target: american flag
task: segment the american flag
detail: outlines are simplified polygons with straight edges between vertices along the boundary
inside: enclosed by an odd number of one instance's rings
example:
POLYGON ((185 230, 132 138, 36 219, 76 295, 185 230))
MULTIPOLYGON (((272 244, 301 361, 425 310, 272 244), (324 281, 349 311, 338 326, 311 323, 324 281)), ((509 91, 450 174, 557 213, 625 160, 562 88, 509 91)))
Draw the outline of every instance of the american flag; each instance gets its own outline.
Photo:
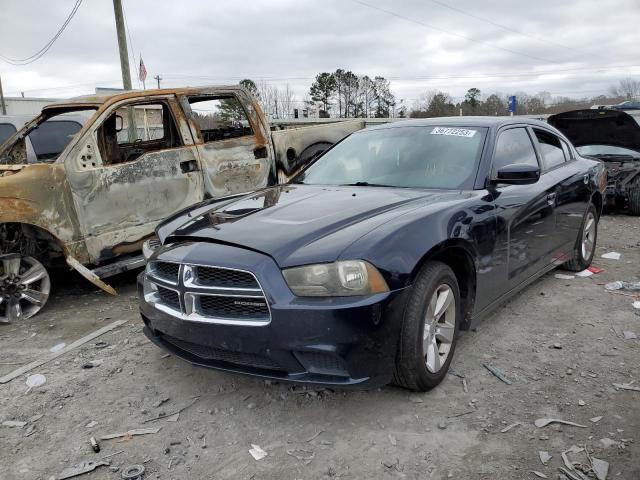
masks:
POLYGON ((146 69, 143 61, 141 57, 140 59, 139 74, 139 80, 143 82, 145 82, 147 75, 147 71, 146 69))

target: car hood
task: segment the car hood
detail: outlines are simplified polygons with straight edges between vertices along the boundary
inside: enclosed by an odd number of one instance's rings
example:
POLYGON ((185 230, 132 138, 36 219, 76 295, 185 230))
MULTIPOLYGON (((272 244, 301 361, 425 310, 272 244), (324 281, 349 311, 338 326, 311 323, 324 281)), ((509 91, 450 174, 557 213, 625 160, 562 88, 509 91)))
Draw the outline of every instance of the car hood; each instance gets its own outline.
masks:
POLYGON ((441 202, 451 202, 460 197, 460 191, 448 191, 377 187, 316 186, 294 184, 271 187, 245 196, 204 204, 176 215, 158 227, 157 232, 163 245, 179 241, 209 241, 243 247, 269 255, 282 267, 310 263, 334 261, 351 244, 380 225, 402 214, 425 205, 433 206, 441 202))
POLYGON ((560 131, 577 147, 588 145, 607 145, 640 151, 640 127, 633 117, 622 111, 603 109, 586 109, 560 113, 548 117, 547 122, 560 131))

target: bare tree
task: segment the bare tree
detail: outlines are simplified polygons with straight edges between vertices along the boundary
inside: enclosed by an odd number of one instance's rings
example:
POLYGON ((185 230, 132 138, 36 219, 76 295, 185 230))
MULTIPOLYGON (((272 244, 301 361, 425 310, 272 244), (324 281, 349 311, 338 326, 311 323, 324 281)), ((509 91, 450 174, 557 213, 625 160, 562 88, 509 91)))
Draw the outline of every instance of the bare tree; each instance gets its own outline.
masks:
POLYGON ((617 86, 611 87, 610 92, 615 96, 623 97, 628 100, 637 99, 640 95, 640 81, 634 79, 630 77, 620 80, 617 86))

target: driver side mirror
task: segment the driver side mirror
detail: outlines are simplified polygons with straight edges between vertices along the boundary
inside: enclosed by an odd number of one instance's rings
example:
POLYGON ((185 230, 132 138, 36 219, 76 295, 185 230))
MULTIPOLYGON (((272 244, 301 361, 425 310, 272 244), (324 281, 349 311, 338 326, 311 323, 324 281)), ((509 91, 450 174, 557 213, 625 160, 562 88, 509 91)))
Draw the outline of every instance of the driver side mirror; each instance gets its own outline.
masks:
POLYGON ((115 118, 115 128, 116 132, 118 132, 122 131, 123 127, 123 120, 122 116, 118 115, 116 115, 115 118))
POLYGON ((522 164, 511 164, 502 167, 497 171, 492 181, 495 184, 522 185, 534 184, 540 179, 540 169, 538 165, 522 164))

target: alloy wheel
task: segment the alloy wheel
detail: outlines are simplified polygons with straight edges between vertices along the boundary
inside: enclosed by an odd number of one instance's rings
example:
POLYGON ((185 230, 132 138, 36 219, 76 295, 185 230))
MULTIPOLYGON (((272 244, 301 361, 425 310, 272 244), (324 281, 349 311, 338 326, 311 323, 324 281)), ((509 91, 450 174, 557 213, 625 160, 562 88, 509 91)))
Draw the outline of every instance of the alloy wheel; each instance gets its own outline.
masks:
POLYGON ((15 254, 0 255, 0 323, 10 323, 31 317, 40 311, 44 306, 48 298, 50 290, 50 280, 47 270, 39 261, 32 257, 15 254))
POLYGON ((596 239, 596 227, 597 225, 595 217, 592 212, 588 212, 585 220, 582 237, 581 248, 582 258, 588 261, 591 257, 594 247, 596 239))
POLYGON ((456 303, 454 294, 450 286, 446 284, 442 284, 436 288, 428 305, 424 321, 423 340, 423 353, 427 369, 432 373, 437 373, 445 363, 450 352, 454 337, 456 321, 456 303))

